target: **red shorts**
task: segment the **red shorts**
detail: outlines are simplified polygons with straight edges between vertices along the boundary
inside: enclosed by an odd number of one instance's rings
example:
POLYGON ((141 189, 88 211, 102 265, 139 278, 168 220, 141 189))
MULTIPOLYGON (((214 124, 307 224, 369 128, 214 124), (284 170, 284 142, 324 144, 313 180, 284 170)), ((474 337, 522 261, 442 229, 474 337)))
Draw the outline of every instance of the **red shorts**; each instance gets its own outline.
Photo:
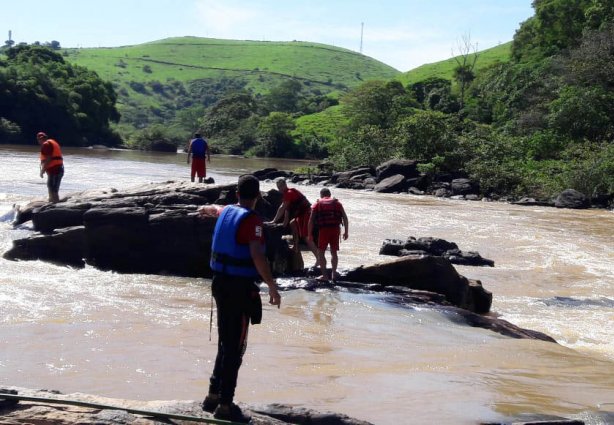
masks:
POLYGON ((340 227, 338 226, 336 227, 324 227, 319 229, 318 240, 318 244, 317 242, 318 249, 323 251, 326 250, 327 246, 330 245, 330 251, 339 251, 340 227))
POLYGON ((311 210, 309 209, 301 215, 297 216, 295 219, 297 225, 299 238, 306 238, 308 235, 308 225, 310 218, 311 214, 311 210))
POLYGON ((206 167, 205 158, 192 158, 191 169, 191 178, 193 179, 197 174, 199 178, 204 177, 206 177, 206 167))

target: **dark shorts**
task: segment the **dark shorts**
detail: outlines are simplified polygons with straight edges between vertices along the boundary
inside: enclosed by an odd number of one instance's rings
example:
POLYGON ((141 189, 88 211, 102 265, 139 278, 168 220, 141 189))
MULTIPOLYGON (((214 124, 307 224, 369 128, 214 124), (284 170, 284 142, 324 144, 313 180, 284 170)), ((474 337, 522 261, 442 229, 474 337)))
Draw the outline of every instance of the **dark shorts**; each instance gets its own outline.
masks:
POLYGON ((58 169, 57 173, 51 174, 47 173, 47 185, 48 189, 54 192, 59 192, 60 185, 64 174, 64 168, 63 166, 58 169))

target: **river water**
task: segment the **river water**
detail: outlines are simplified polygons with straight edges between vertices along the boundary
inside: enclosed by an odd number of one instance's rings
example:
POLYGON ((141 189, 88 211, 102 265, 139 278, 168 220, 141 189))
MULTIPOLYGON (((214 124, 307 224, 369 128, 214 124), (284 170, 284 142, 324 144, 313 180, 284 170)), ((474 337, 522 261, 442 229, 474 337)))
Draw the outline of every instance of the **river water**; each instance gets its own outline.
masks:
MULTIPOLYGON (((283 292, 281 310, 265 306, 263 324, 250 328, 250 340, 239 379, 236 400, 249 403, 286 403, 346 414, 378 424, 467 424, 499 420, 523 413, 539 413, 573 417, 587 412, 614 411, 614 213, 602 210, 564 210, 540 207, 522 207, 499 203, 473 202, 334 189, 332 194, 342 201, 350 219, 350 238, 341 244, 340 267, 352 267, 382 260, 377 251, 385 237, 434 236, 456 242, 462 250, 474 250, 495 261, 496 268, 456 267, 462 275, 479 280, 494 294, 493 313, 519 326, 544 332, 558 340, 558 344, 508 338, 487 330, 460 325, 434 310, 402 308, 386 301, 385 296, 321 290, 283 292)), ((147 275, 123 275, 87 267, 80 270, 38 262, 12 262, 0 258, 0 384, 142 400, 203 399, 216 350, 216 336, 209 340, 210 291, 209 280, 147 275)), ((148 182, 187 179, 188 171, 184 154, 160 154, 110 150, 65 149, 66 172, 60 194, 92 188, 113 187, 121 189, 148 182)), ((45 181, 39 178, 36 147, 0 146, 4 162, 0 176, 0 216, 10 211, 11 206, 46 196, 45 181)), ((270 166, 292 169, 301 163, 213 156, 208 172, 219 184, 235 181, 238 174, 270 166)), ((14 239, 27 236, 32 230, 26 226, 13 230, 7 222, 0 222, 0 252, 7 251, 14 239)), ((307 186, 300 189, 313 201, 320 188, 307 186)))

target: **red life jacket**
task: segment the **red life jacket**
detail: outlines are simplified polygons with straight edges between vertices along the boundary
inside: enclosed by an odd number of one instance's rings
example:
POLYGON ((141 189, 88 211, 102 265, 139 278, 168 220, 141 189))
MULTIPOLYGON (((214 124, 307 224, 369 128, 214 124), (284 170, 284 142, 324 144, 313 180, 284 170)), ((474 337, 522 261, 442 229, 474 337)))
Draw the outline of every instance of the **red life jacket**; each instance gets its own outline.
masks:
POLYGON ((313 210, 316 215, 315 217, 316 223, 319 228, 330 227, 338 227, 342 222, 342 208, 341 204, 336 198, 326 197, 318 200, 316 205, 313 210))
POLYGON ((305 196, 297 190, 289 187, 288 191, 293 191, 299 196, 295 199, 289 204, 287 208, 290 219, 295 218, 301 215, 310 209, 311 205, 305 196))
MULTIPOLYGON (((63 159, 60 147, 56 141, 52 139, 48 139, 43 143, 48 143, 52 146, 51 161, 47 164, 46 169, 50 169, 54 167, 63 165, 63 159)), ((50 157, 47 155, 45 155, 41 152, 40 156, 41 162, 46 160, 50 157)))

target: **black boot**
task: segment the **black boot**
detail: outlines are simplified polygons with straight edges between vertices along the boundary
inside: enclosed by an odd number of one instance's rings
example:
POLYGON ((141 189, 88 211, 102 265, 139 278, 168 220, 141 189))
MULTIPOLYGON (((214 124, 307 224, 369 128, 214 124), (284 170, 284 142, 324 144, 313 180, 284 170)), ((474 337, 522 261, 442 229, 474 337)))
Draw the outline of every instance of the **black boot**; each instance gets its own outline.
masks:
POLYGON ((209 393, 205 398, 203 402, 202 403, 202 409, 207 412, 212 413, 215 411, 219 404, 220 398, 218 394, 215 394, 209 393))
POLYGON ((251 419, 251 416, 245 415, 237 405, 233 403, 228 404, 219 404, 214 413, 214 418, 233 422, 242 423, 250 423, 251 419))

